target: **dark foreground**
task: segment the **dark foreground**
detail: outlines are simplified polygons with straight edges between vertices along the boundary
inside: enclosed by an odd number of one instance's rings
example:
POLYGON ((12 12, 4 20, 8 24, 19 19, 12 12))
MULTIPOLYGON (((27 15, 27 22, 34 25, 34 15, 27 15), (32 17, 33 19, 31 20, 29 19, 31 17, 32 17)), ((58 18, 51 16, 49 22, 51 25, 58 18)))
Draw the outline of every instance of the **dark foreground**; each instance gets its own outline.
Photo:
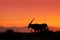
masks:
POLYGON ((6 31, 8 32, 0 33, 0 40, 60 40, 60 32, 49 32, 51 31, 47 32, 33 33, 17 33, 16 31, 16 33, 11 30, 6 31))

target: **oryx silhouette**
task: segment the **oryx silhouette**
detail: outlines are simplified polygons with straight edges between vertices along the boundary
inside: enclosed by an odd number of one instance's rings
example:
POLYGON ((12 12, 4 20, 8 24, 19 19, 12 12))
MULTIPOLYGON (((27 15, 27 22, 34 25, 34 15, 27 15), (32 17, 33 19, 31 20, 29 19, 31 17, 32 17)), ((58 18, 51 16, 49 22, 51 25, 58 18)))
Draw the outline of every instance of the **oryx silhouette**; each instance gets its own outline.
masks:
POLYGON ((28 27, 28 28, 32 28, 34 31, 35 32, 39 31, 38 32, 49 30, 48 29, 47 24, 46 23, 40 24, 32 24, 33 20, 34 22, 34 17, 29 24, 28 27))

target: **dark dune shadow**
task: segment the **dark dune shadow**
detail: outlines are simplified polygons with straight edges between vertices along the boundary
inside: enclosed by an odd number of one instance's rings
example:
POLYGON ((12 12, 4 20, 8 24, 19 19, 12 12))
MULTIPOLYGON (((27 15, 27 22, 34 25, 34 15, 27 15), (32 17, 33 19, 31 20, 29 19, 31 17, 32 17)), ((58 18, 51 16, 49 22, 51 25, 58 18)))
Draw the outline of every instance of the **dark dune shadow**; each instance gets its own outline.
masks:
POLYGON ((12 31, 14 30, 7 30, 6 32, 2 33, 0 33, 0 39, 4 40, 3 39, 5 40, 6 38, 7 40, 12 39, 21 39, 22 37, 21 33, 16 32, 16 33, 12 31))
POLYGON ((7 30, 6 32, 2 33, 0 33, 0 40, 2 39, 3 40, 55 40, 60 39, 60 31, 58 32, 47 31, 46 33, 46 31, 42 32, 38 32, 34 33, 36 32, 29 33, 25 33, 13 32, 13 30, 7 30))

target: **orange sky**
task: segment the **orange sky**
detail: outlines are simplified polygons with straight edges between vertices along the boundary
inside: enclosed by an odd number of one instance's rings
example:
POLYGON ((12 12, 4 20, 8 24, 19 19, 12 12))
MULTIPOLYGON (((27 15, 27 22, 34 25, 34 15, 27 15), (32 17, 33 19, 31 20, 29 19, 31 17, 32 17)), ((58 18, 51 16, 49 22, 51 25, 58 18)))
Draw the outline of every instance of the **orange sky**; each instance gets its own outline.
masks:
POLYGON ((46 23, 50 26, 60 26, 60 0, 0 0, 0 25, 5 26, 27 26, 32 19, 32 18, 36 18, 35 19, 33 23, 46 23))

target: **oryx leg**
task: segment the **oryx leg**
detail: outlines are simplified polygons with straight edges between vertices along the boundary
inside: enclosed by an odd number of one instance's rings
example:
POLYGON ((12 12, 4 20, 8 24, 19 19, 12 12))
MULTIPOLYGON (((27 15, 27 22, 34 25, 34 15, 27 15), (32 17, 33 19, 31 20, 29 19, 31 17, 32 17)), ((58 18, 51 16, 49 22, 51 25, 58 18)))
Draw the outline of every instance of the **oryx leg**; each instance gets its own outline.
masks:
POLYGON ((36 32, 36 30, 33 31, 36 32))

